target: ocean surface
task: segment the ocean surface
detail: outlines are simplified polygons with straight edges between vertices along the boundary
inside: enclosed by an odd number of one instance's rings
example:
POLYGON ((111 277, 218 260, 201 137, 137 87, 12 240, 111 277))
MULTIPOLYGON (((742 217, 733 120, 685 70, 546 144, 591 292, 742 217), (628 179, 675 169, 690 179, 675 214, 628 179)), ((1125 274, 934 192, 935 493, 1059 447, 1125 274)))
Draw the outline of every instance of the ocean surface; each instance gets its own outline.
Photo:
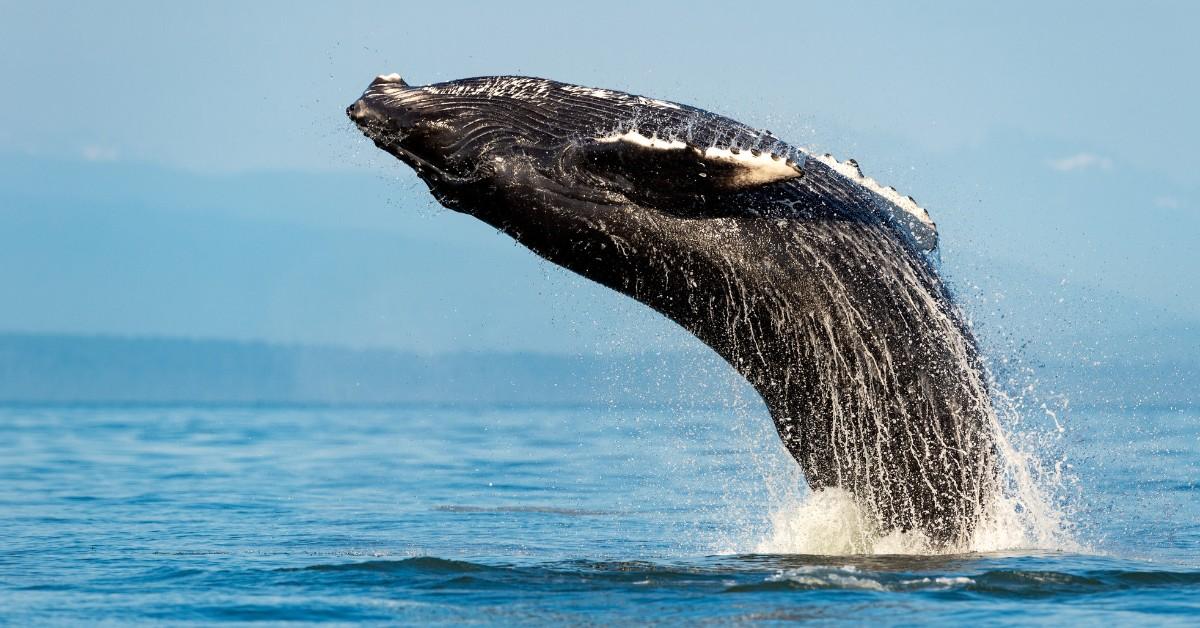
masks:
POLYGON ((1200 411, 1179 409, 1075 410, 1010 422, 1012 443, 1039 497, 1015 499, 1014 513, 960 552, 937 556, 908 539, 869 539, 850 504, 835 494, 809 494, 758 405, 750 402, 725 408, 535 407, 356 407, 10 406, 0 411, 0 621, 13 624, 332 623, 715 623, 814 620, 824 623, 1198 623, 1200 616, 1200 411))

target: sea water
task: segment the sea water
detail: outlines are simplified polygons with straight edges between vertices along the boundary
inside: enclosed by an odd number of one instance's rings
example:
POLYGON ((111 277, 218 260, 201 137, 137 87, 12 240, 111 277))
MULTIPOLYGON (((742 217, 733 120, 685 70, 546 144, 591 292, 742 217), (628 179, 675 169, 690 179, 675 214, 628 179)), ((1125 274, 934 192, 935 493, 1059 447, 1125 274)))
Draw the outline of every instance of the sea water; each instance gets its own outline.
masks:
POLYGON ((1019 500, 972 544, 952 554, 933 553, 901 535, 871 535, 851 501, 833 492, 810 494, 760 408, 399 406, 369 407, 9 406, 0 410, 0 621, 25 624, 280 622, 507 623, 709 622, 809 620, 889 623, 972 622, 1197 622, 1200 614, 1200 409, 1076 410, 1052 443, 1014 430, 1014 447, 1030 448, 1042 500, 1019 500))

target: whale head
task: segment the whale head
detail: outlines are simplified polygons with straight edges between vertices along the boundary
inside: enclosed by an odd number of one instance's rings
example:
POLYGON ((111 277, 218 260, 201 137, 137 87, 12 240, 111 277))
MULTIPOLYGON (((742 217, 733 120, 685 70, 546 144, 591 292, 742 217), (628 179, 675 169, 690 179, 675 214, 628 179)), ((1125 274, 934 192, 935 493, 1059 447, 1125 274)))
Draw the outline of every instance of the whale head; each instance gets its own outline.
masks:
POLYGON ((802 176, 805 156, 768 133, 696 108, 615 91, 571 85, 544 79, 508 76, 474 78, 414 87, 395 74, 377 77, 358 100, 347 108, 347 115, 376 145, 412 167, 446 206, 485 218, 492 217, 484 206, 498 196, 511 199, 531 196, 575 207, 632 205, 674 212, 698 212, 716 207, 746 209, 746 203, 727 202, 727 197, 749 188, 782 182, 802 176))

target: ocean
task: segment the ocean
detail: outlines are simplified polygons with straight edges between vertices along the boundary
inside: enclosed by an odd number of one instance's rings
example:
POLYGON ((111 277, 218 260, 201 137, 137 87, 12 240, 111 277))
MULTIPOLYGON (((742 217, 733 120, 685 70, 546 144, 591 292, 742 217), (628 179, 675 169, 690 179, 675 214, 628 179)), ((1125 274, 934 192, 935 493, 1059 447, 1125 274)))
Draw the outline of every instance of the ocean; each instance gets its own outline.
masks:
POLYGON ((850 502, 835 494, 810 494, 759 405, 734 402, 727 407, 531 406, 263 406, 11 405, 0 409, 0 619, 14 625, 281 623, 544 624, 785 622, 916 624, 1196 623, 1200 606, 1200 410, 1179 408, 1077 409, 1024 421, 1006 419, 1022 477, 1008 512, 968 547, 936 554, 910 539, 872 538, 850 502))

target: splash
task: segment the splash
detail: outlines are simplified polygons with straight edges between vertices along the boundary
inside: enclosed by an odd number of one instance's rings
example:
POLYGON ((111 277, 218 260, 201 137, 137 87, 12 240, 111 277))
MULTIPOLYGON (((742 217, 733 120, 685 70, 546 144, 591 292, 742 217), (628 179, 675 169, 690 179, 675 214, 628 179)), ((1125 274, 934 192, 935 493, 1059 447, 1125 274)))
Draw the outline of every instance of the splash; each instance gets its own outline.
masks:
POLYGON ((929 554, 931 545, 920 532, 900 532, 882 533, 874 524, 871 517, 859 507, 852 495, 843 489, 833 488, 812 492, 800 500, 783 506, 771 514, 771 530, 769 536, 758 543, 754 553, 779 554, 845 555, 878 554, 929 554))
POLYGON ((921 555, 1023 551, 1081 551, 1085 549, 1073 537, 1073 526, 1061 495, 1070 480, 1064 471, 1064 458, 1053 456, 1053 441, 1064 433, 1057 416, 1047 414, 1055 422, 1052 430, 1005 428, 1020 424, 1019 401, 1000 392, 995 397, 997 412, 993 428, 1000 468, 1000 476, 969 540, 955 545, 939 546, 918 531, 881 530, 877 520, 864 510, 849 492, 836 488, 801 493, 773 491, 777 501, 770 515, 768 532, 752 546, 753 553, 829 555, 921 555))

